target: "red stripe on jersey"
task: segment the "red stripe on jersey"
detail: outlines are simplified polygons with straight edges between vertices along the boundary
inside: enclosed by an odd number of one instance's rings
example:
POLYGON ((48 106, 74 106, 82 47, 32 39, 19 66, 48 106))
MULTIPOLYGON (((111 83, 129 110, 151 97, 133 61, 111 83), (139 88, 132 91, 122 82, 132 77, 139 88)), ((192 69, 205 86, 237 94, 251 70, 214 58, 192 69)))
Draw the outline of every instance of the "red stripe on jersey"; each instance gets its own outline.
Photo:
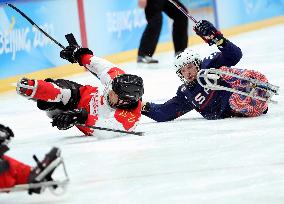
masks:
POLYGON ((42 100, 47 101, 52 101, 57 98, 60 93, 61 95, 61 90, 59 88, 55 88, 54 84, 52 83, 41 80, 37 80, 38 84, 38 86, 36 90, 36 92, 33 98, 42 100))
POLYGON ((111 78, 112 79, 113 79, 119 75, 124 74, 125 74, 125 72, 119 68, 115 67, 112 68, 107 72, 111 78))
MULTIPOLYGON (((95 125, 97 120, 98 120, 98 116, 96 115, 91 115, 96 113, 92 113, 90 114, 90 108, 91 110, 90 103, 90 102, 95 95, 98 91, 97 87, 94 87, 87 85, 85 86, 80 87, 80 94, 81 98, 77 107, 78 108, 84 108, 86 109, 88 113, 88 117, 84 125, 93 126, 95 125)), ((93 131, 92 129, 86 127, 78 126, 77 127, 78 129, 88 136, 92 135, 93 131)), ((94 107, 98 105, 99 104, 92 104, 95 106, 91 108, 97 109, 94 107)))
MULTIPOLYGON (((98 116, 88 115, 87 122, 86 120, 85 125, 90 126, 95 126, 96 121, 98 120, 98 116)), ((87 136, 91 136, 94 131, 94 130, 87 127, 77 126, 77 128, 81 131, 87 136)))

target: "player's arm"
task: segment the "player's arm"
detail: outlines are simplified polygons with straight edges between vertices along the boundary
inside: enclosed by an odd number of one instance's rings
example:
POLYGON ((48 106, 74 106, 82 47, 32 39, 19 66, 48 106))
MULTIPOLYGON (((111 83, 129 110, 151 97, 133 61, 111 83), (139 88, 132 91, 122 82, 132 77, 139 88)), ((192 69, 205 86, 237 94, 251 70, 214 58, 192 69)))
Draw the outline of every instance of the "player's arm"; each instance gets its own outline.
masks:
POLYGON ((30 99, 33 99, 37 101, 38 108, 42 110, 48 110, 57 108, 62 109, 62 108, 66 110, 76 108, 78 103, 80 99, 80 89, 81 85, 71 81, 63 79, 59 79, 55 80, 49 78, 45 80, 38 80, 25 78, 21 78, 17 84, 17 93, 30 99))
POLYGON ((208 62, 208 67, 213 68, 218 68, 222 66, 233 66, 237 64, 242 57, 242 52, 240 48, 234 44, 224 37, 222 33, 215 28, 213 24, 208 21, 204 20, 200 20, 194 27, 196 34, 200 36, 203 40, 211 46, 212 45, 216 44, 216 45, 220 51, 220 52, 212 54, 212 55, 207 58, 208 62))
POLYGON ((17 87, 17 91, 19 94, 34 100, 37 102, 37 107, 41 110, 47 111, 48 116, 53 119, 52 125, 56 126, 60 129, 67 129, 71 127, 75 124, 83 124, 87 119, 88 115, 87 110, 83 108, 79 109, 77 107, 81 97, 80 91, 86 87, 71 81, 62 79, 53 80, 53 79, 40 80, 36 80, 24 78, 18 82, 17 87), (64 112, 59 114, 59 110, 64 112))
POLYGON ((215 63, 216 68, 218 68, 221 66, 233 66, 237 64, 240 60, 242 57, 242 52, 240 48, 231 42, 227 40, 226 45, 225 45, 222 47, 218 47, 221 52, 216 59, 214 63, 215 63))
POLYGON ((169 121, 173 120, 179 117, 192 110, 194 109, 188 104, 188 103, 184 97, 180 93, 180 88, 176 96, 162 104, 151 103, 149 102, 145 102, 142 104, 142 108, 141 113, 146 116, 158 122, 162 122, 169 121))
POLYGON ((87 48, 83 48, 71 46, 67 46, 65 49, 60 52, 60 57, 67 60, 72 63, 77 62, 82 66, 86 67, 89 71, 98 77, 102 83, 104 85, 108 84, 112 79, 121 74, 124 74, 125 72, 110 62, 97 56, 93 55, 93 52, 87 48))

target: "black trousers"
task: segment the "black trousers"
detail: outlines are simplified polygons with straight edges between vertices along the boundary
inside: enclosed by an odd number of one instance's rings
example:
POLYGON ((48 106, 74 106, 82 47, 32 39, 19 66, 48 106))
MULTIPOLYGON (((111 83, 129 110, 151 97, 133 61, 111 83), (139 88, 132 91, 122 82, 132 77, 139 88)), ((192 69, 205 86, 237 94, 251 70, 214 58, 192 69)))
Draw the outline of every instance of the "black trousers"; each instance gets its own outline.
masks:
MULTIPOLYGON (((158 42, 162 26, 162 12, 165 12, 173 21, 173 28, 172 35, 175 52, 176 53, 183 51, 187 47, 188 39, 188 18, 179 10, 171 3, 167 0, 148 0, 145 10, 146 19, 148 23, 143 33, 138 51, 138 56, 146 56, 146 55, 151 57, 154 53, 158 42)), ((185 6, 181 4, 178 0, 174 0, 185 9, 185 6)))

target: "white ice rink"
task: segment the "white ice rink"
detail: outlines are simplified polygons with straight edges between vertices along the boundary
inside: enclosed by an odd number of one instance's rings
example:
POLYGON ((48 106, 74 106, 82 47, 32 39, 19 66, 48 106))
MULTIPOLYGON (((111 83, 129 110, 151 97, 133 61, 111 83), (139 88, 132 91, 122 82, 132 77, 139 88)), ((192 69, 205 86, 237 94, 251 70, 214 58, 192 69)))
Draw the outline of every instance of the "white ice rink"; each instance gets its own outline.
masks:
MULTIPOLYGON (((15 137, 11 144, 9 155, 31 165, 35 164, 32 158, 32 154, 37 154, 40 159, 53 145, 61 148, 71 181, 67 191, 63 196, 56 197, 48 191, 40 195, 29 196, 25 192, 5 194, 0 194, 0 204, 41 204, 54 203, 83 204, 87 203, 106 204, 166 204, 180 203, 203 204, 284 204, 284 95, 283 91, 284 83, 284 24, 268 28, 232 37, 230 40, 242 48, 243 54, 242 61, 235 67, 259 70, 267 76, 271 83, 280 86, 280 95, 273 98, 280 103, 270 105, 268 114, 257 118, 228 119, 212 121, 205 120, 195 112, 191 112, 183 117, 172 122, 156 123, 144 117, 136 131, 146 131, 145 136, 141 137, 128 135, 110 139, 100 139, 93 137, 78 137, 83 134, 74 128, 63 132, 51 127, 50 119, 46 117, 45 113, 38 110, 35 103, 13 93, 0 96, 0 122, 11 127, 15 133, 15 137)), ((156 56, 160 61, 159 67, 137 67, 135 62, 120 65, 129 72, 142 75, 145 85, 145 95, 144 100, 163 101, 172 97, 175 93, 180 82, 173 69, 173 53, 164 53, 156 56)), ((85 84, 95 83, 94 77, 88 72, 70 79, 85 84)), ((203 44, 195 47, 204 56, 216 49, 203 44)))

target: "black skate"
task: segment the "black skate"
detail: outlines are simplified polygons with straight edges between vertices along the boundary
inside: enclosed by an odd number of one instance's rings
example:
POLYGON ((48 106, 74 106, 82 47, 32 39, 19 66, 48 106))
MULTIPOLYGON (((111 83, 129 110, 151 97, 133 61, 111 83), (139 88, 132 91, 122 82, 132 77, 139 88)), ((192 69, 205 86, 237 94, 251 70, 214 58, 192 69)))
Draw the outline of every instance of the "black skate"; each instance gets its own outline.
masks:
MULTIPOLYGON (((28 183, 31 184, 37 183, 48 182, 53 181, 52 176, 53 173, 57 166, 58 166, 62 163, 61 152, 59 148, 53 147, 50 152, 46 154, 44 159, 40 162, 34 154, 34 156, 35 162, 36 160, 37 166, 30 172, 28 183)), ((35 193, 39 194, 40 193, 44 190, 41 186, 40 188, 32 188, 28 190, 29 194, 35 193)), ((58 185, 53 185, 52 188, 56 189, 58 185)))

